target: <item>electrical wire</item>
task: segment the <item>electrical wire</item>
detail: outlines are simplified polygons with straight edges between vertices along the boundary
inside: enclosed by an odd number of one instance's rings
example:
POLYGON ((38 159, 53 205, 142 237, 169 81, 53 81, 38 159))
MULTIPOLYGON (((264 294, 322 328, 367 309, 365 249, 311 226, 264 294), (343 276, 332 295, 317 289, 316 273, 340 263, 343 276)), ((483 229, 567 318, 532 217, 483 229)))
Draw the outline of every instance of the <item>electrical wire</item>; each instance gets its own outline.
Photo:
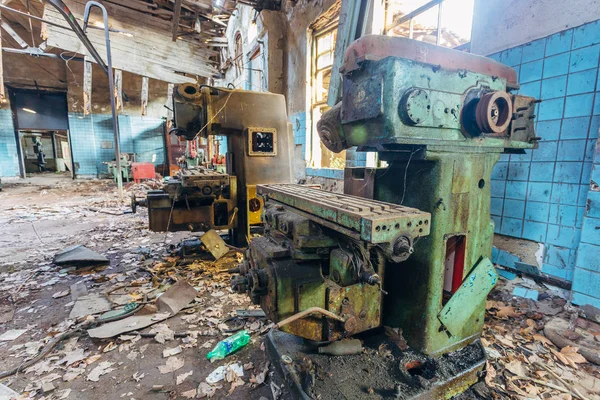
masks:
POLYGON ((417 150, 412 150, 405 168, 404 177, 403 189, 403 193, 400 201, 400 205, 402 205, 404 201, 406 192, 407 184, 407 175, 409 166, 413 156, 416 152, 420 150, 421 149, 415 149, 417 150))
MULTIPOLYGON (((192 140, 195 140, 212 122, 222 111, 226 106, 231 96, 238 89, 235 89, 230 91, 223 105, 211 118, 198 132, 194 137, 192 140)), ((218 90, 222 90, 224 89, 220 89, 218 90)))
POLYGON ((59 54, 59 57, 64 61, 65 61, 66 68, 70 71, 73 77, 73 82, 76 86, 80 87, 79 82, 78 84, 77 78, 73 71, 72 70, 69 65, 69 62, 75 58, 76 56, 74 52, 73 56, 69 59, 68 60, 64 58, 63 59, 63 54, 65 54, 65 52, 63 52, 59 54))

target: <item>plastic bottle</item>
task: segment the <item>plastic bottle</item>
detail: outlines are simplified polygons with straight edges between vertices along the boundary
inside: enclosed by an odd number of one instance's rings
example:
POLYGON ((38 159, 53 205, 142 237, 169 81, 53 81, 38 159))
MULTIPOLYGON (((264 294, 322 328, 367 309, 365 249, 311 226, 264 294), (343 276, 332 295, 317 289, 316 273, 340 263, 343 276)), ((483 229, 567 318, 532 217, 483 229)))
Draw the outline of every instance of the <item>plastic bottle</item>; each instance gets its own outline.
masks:
POLYGON ((212 362, 216 360, 219 360, 224 358, 228 355, 247 345, 250 340, 250 334, 245 330, 243 330, 219 342, 214 348, 214 349, 207 354, 207 359, 212 362))

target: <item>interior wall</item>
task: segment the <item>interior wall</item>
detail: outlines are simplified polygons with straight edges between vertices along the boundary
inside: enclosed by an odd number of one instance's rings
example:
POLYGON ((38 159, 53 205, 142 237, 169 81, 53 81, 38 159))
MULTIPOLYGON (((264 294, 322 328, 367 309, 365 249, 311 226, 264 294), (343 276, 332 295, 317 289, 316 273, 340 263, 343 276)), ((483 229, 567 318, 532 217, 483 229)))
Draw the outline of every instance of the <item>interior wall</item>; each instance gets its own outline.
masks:
POLYGON ((258 14, 252 7, 239 4, 229 21, 227 30, 225 35, 228 41, 228 46, 222 50, 225 61, 223 78, 216 80, 215 85, 224 86, 231 84, 240 89, 259 91, 268 91, 274 93, 284 94, 284 46, 285 40, 284 31, 286 24, 285 17, 279 12, 265 10, 258 14), (250 58, 257 53, 258 64, 262 66, 258 72, 262 75, 261 82, 250 82, 250 58), (236 60, 235 49, 235 39, 239 33, 242 37, 242 55, 240 60, 236 60), (255 36, 251 37, 251 29, 255 29, 255 36), (236 63, 242 66, 241 70, 236 67, 236 63), (254 19, 256 24, 252 27, 254 19))
POLYGON ((9 102, 7 101, 4 103, 0 103, 0 177, 5 178, 13 178, 18 177, 20 172, 19 165, 19 160, 17 150, 17 145, 13 123, 12 113, 9 102))
MULTIPOLYGON (((67 61, 69 54, 63 54, 64 60, 9 53, 5 53, 3 58, 4 78, 7 87, 45 90, 53 92, 67 92, 69 125, 76 173, 77 177, 92 177, 103 176, 107 170, 104 162, 114 160, 114 141, 108 84, 108 78, 98 65, 92 63, 92 115, 83 115, 83 63, 75 60, 67 61)), ((151 162, 158 166, 165 162, 164 135, 164 120, 167 116, 168 110, 164 107, 167 103, 168 82, 149 79, 149 89, 147 115, 142 117, 141 105, 142 77, 123 71, 123 91, 124 95, 123 108, 119 112, 120 143, 123 152, 138 153, 138 161, 151 162)), ((11 109, 8 102, 0 106, 0 177, 19 177, 19 163, 11 109)))
POLYGON ((512 47, 533 41, 567 29, 579 26, 589 22, 597 20, 600 13, 600 1, 578 0, 571 0, 567 2, 559 0, 475 0, 471 44, 471 51, 476 54, 487 55, 512 47))
POLYGON ((250 90, 261 90, 248 83, 248 70, 237 71, 235 65, 235 37, 238 32, 242 35, 242 65, 247 68, 250 55, 259 47, 263 59, 264 72, 268 85, 266 89, 271 92, 284 94, 286 98, 288 118, 292 125, 295 145, 293 164, 295 180, 299 181, 307 179, 318 180, 333 188, 337 185, 338 191, 341 186, 335 182, 335 178, 307 176, 305 163, 307 134, 312 125, 310 117, 310 59, 311 49, 309 27, 319 16, 333 5, 336 0, 321 0, 315 1, 302 0, 292 3, 288 1, 283 12, 263 11, 256 17, 257 38, 249 38, 249 28, 256 14, 252 7, 240 5, 230 20, 227 31, 228 47, 224 52, 225 58, 230 61, 225 65, 224 79, 216 80, 215 85, 226 86, 230 83, 239 88, 250 90))
MULTIPOLYGON (((503 155, 493 172, 491 213, 495 221, 496 231, 508 238, 499 247, 503 250, 511 251, 510 247, 520 239, 526 239, 540 246, 532 246, 530 252, 535 251, 541 272, 572 282, 572 302, 579 305, 590 305, 600 308, 600 264, 597 256, 600 252, 600 149, 597 141, 600 122, 600 92, 598 68, 600 61, 600 20, 596 21, 600 10, 600 2, 574 1, 567 5, 553 0, 520 3, 512 1, 477 1, 475 9, 472 50, 486 55, 516 69, 521 87, 518 93, 543 99, 536 112, 536 134, 542 138, 538 149, 519 155, 503 155), (498 39, 490 42, 490 36, 498 39)), ((498 262, 510 267, 513 261, 498 262)))

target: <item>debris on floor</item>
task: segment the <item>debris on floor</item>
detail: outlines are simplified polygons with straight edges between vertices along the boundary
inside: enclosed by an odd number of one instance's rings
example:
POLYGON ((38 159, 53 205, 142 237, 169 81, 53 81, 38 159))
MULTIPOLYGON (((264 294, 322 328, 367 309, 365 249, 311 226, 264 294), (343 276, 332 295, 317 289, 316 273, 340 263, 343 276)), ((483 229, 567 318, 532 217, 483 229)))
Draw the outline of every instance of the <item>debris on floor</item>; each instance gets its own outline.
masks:
POLYGON ((63 250, 56 254, 54 260, 54 264, 62 266, 66 265, 82 267, 89 266, 104 265, 109 263, 109 259, 102 255, 81 245, 77 245, 63 250))
MULTIPOLYGON (((21 399, 145 399, 154 388, 168 398, 285 398, 287 389, 277 377, 267 358, 263 337, 273 326, 259 307, 252 304, 247 296, 235 293, 230 288, 230 270, 235 269, 243 257, 241 253, 225 246, 221 257, 212 255, 200 238, 187 233, 155 233, 146 229, 145 213, 118 215, 89 211, 90 207, 119 211, 121 204, 111 198, 103 198, 102 183, 76 183, 66 186, 75 196, 56 197, 51 207, 40 207, 14 198, 11 214, 0 210, 0 225, 9 233, 2 238, 4 246, 21 246, 19 251, 0 253, 0 350, 4 356, 0 362, 0 399, 5 388, 19 394, 21 399), (53 263, 53 255, 67 246, 80 245, 82 236, 86 238, 85 247, 107 258, 109 262, 103 269, 69 268, 53 263), (222 341, 242 337, 239 349, 209 363, 207 357, 222 341), (40 229, 42 243, 30 227, 32 222, 39 226, 56 221, 62 219, 63 230, 40 229)), ((600 325, 582 318, 576 307, 570 306, 563 289, 542 285, 528 279, 510 276, 493 291, 487 304, 487 316, 482 340, 488 354, 487 371, 480 385, 462 398, 569 399, 600 399, 600 368, 594 364, 600 337, 600 325)), ((392 346, 405 350, 406 346, 401 330, 389 328, 385 332, 392 346)), ((330 353, 360 352, 364 348, 360 341, 353 341, 330 353)), ((392 350, 383 348, 372 353, 384 357, 392 350)), ((65 191, 59 188, 49 190, 49 195, 65 191)))
MULTIPOLYGON (((204 380, 216 368, 206 360, 206 354, 220 341, 243 329, 248 331, 254 343, 261 340, 259 334, 270 326, 259 308, 250 304, 249 299, 230 290, 228 270, 237 266, 242 255, 225 247, 225 254, 217 260, 205 250, 195 258, 173 255, 168 249, 191 236, 187 233, 155 233, 148 230, 145 213, 119 215, 90 211, 90 207, 117 211, 120 203, 111 196, 103 197, 103 181, 91 183, 71 182, 67 189, 60 188, 48 190, 50 196, 65 190, 76 195, 53 199, 52 212, 38 212, 35 206, 19 199, 24 219, 15 219, 15 212, 0 211, 0 226, 9 230, 3 240, 16 239, 6 246, 22 246, 20 250, 3 253, 0 257, 0 308, 3 324, 0 330, 0 352, 7 355, 0 362, 0 382, 26 399, 86 398, 92 400, 108 398, 144 398, 155 384, 173 396, 223 396, 233 390, 243 398, 251 398, 248 378, 235 376, 214 385, 208 385, 204 380), (98 254, 107 261, 101 270, 88 264, 73 269, 73 257, 63 266, 61 257, 53 257, 63 249, 80 245, 82 236, 86 238, 85 249, 98 254), (38 229, 42 242, 24 220, 33 221, 39 229, 46 223, 56 226, 57 214, 62 220, 62 230, 38 229), (101 384, 103 389, 96 394, 91 388, 101 384), (74 191, 70 185, 81 188, 81 193, 74 191), (23 231, 29 236, 16 238, 23 231)), ((266 353, 257 345, 248 346, 229 356, 227 362, 242 365, 264 365, 266 353)), ((270 388, 263 385, 252 392, 271 397, 270 388)))
MULTIPOLYGON (((482 340, 488 356, 486 371, 485 382, 497 397, 515 398, 560 399, 567 398, 590 399, 600 398, 600 367, 587 361, 581 353, 585 346, 569 341, 552 341, 553 333, 557 330, 569 336, 569 320, 576 318, 575 326, 584 324, 593 339, 596 332, 600 336, 600 325, 577 317, 577 313, 573 314, 568 302, 543 285, 538 285, 537 289, 529 287, 531 282, 518 278, 513 281, 502 281, 492 293, 487 302, 487 315, 482 340), (532 296, 512 295, 521 292, 512 290, 519 287, 539 293, 537 302, 532 296)), ((575 339, 580 330, 575 327, 570 336, 575 339)))

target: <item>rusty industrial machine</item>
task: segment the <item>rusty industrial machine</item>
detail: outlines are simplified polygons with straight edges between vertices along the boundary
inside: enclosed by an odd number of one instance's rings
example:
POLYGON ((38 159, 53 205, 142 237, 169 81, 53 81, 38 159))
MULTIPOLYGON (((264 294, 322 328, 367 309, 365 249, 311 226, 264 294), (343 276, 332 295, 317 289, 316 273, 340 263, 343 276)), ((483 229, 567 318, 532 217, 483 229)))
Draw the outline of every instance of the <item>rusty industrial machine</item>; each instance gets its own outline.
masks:
POLYGON ((290 183, 292 178, 291 155, 293 143, 291 126, 288 122, 285 99, 282 95, 192 84, 176 85, 174 92, 174 117, 175 127, 171 132, 191 142, 199 137, 222 136, 227 139, 226 174, 204 168, 193 168, 183 171, 168 183, 162 191, 149 193, 145 202, 133 201, 139 205, 147 205, 149 209, 150 229, 162 231, 228 229, 232 231, 232 243, 241 246, 245 245, 250 234, 250 226, 261 224, 263 200, 256 195, 256 184, 290 183))
POLYGON ((203 167, 195 167, 181 170, 165 184, 162 190, 155 190, 149 191, 145 199, 139 200, 132 196, 132 208, 135 213, 137 206, 148 207, 149 229, 156 232, 173 231, 207 231, 211 229, 224 230, 229 230, 237 227, 237 181, 235 176, 231 176, 203 167))
MULTIPOLYGON (((401 329, 411 351, 418 353, 430 372, 407 372, 412 361, 399 366, 409 381, 421 388, 412 393, 409 385, 399 391, 412 398, 450 398, 475 382, 486 358, 478 339, 483 328, 486 297, 497 281, 497 274, 490 260, 494 225, 490 217, 490 180, 492 169, 502 153, 517 153, 538 147, 534 129, 536 99, 510 93, 518 87, 516 71, 490 59, 403 38, 371 35, 362 37, 348 47, 341 71, 343 75, 343 100, 324 114, 317 127, 323 144, 334 153, 356 146, 358 151, 375 151, 384 167, 347 169, 344 196, 292 185, 260 185, 258 191, 265 200, 265 237, 253 240, 233 285, 241 292, 247 292, 284 331, 313 342, 329 342, 382 326, 401 329), (462 361, 453 363, 458 353, 462 361)), ((271 341, 278 355, 302 349, 285 338, 271 335, 271 341)))

